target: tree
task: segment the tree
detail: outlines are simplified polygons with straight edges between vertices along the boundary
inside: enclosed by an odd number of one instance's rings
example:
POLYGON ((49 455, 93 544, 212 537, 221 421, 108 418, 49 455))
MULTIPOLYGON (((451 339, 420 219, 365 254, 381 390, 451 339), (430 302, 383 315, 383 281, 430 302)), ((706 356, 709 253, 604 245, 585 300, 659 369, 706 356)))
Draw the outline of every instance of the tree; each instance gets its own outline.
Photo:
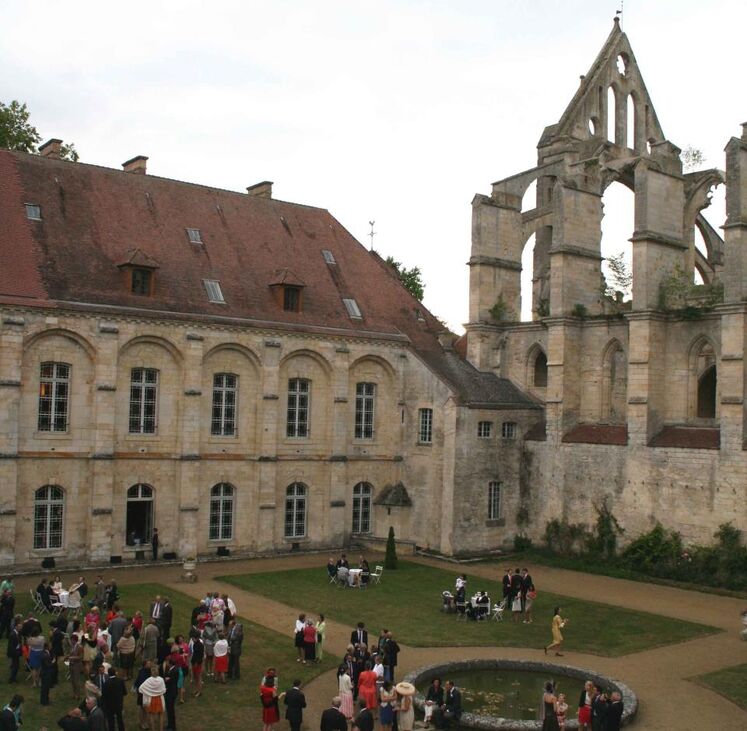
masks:
MULTIPOLYGON (((42 138, 35 127, 29 121, 30 113, 26 104, 13 100, 7 105, 0 101, 0 148, 6 148, 10 150, 31 153, 38 153, 37 147, 42 138)), ((79 155, 73 143, 62 145, 60 151, 61 159, 69 160, 76 163, 79 159, 79 155)))
POLYGON ((629 296, 631 291, 633 277, 629 266, 625 260, 623 251, 617 254, 607 257, 606 260, 609 271, 609 282, 605 276, 605 284, 604 295, 615 301, 617 292, 621 292, 624 297, 629 296))
POLYGON ((393 526, 390 526, 387 540, 384 564, 384 568, 394 570, 396 570, 398 561, 396 550, 395 537, 393 526))
POLYGON ((681 153, 681 158, 684 171, 691 171, 698 167, 702 166, 706 160, 704 153, 699 149, 689 144, 681 153))
POLYGON ((37 145, 41 141, 41 137, 36 129, 29 121, 30 114, 26 105, 14 100, 8 106, 0 102, 0 147, 16 151, 33 153, 37 151, 37 145))
POLYGON ((422 301, 424 294, 425 285, 422 280, 422 273, 419 267, 414 267, 408 270, 401 262, 395 261, 392 256, 388 256, 385 260, 387 264, 395 269, 402 284, 417 300, 422 301))

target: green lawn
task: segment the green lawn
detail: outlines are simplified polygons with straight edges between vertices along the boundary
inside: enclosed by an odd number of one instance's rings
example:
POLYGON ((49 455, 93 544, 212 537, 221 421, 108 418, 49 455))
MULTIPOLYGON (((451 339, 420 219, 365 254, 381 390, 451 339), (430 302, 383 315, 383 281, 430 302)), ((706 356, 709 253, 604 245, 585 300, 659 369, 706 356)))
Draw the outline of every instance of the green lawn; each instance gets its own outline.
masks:
MULTIPOLYGON (((457 572, 400 561, 397 571, 385 571, 380 584, 364 590, 338 588, 328 583, 325 567, 222 577, 221 579, 248 591, 274 598, 293 597, 292 605, 307 612, 320 613, 351 626, 362 620, 377 635, 382 626, 392 630, 400 641, 413 646, 474 646, 495 645, 539 648, 550 642, 550 625, 554 606, 560 605, 569 622, 564 632, 567 649, 607 656, 618 656, 718 632, 717 628, 548 593, 540 590, 534 605, 534 624, 513 624, 509 615, 503 622, 457 622, 454 615, 440 612, 442 590, 453 588, 457 572)), ((469 591, 486 590, 493 599, 501 596, 501 583, 467 575, 469 591)))
POLYGON ((747 710, 747 664, 742 664, 693 678, 692 680, 713 690, 738 705, 747 710))
MULTIPOLYGON (((275 666, 279 673, 281 690, 289 686, 296 677, 305 682, 337 664, 329 655, 320 665, 301 666, 295 662, 295 654, 288 637, 242 619, 245 636, 242 659, 242 677, 240 681, 223 686, 206 679, 202 697, 194 699, 187 684, 187 699, 185 705, 177 705, 177 723, 181 729, 191 731, 214 731, 218 729, 258 729, 262 728, 259 698, 259 683, 266 667, 275 666)), ((39 705, 39 689, 33 689, 24 672, 19 673, 20 683, 14 686, 7 685, 7 668, 3 666, 0 676, 0 702, 3 706, 15 692, 21 693, 26 699, 23 708, 24 728, 36 731, 45 725, 51 729, 57 729, 57 720, 75 705, 69 681, 65 681, 64 667, 61 663, 60 684, 51 691, 51 705, 45 708, 39 705)), ((120 586, 122 597, 120 604, 127 614, 139 609, 146 614, 154 595, 169 596, 174 608, 173 634, 187 632, 189 625, 189 618, 196 601, 190 597, 157 584, 142 584, 120 586)), ((127 729, 138 729, 135 698, 128 687, 128 696, 125 700, 125 723, 127 729)), ((17 611, 28 610, 21 595, 17 611)), ((43 615, 42 624, 47 625, 49 621, 48 615, 43 615)), ((4 657, 5 641, 1 645, 4 657)))

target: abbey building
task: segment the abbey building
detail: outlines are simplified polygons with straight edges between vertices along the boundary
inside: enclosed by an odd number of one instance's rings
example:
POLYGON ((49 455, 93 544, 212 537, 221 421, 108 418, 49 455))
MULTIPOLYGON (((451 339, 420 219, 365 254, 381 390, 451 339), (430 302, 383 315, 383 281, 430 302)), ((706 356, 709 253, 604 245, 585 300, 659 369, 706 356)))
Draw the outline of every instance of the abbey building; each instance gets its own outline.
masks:
POLYGON ((747 132, 726 145, 726 169, 683 173, 678 148, 666 140, 626 37, 617 25, 558 123, 544 130, 536 167, 494 184, 491 193, 474 198, 468 333, 458 340, 403 288, 392 269, 356 241, 326 210, 276 200, 267 181, 239 193, 154 177, 139 156, 117 170, 60 160, 60 141, 50 140, 37 156, 0 150, 0 564, 32 565, 53 556, 60 566, 134 559, 158 527, 161 550, 182 557, 298 550, 383 541, 391 525, 400 541, 453 555, 510 546, 517 533, 539 538, 548 519, 592 522, 595 507, 607 500, 630 536, 661 522, 703 541, 725 520, 745 529, 745 301, 747 281, 747 132), (602 196, 611 183, 625 185, 635 192, 632 301, 603 293, 601 244, 602 196), (521 253, 529 237, 535 236, 531 322, 519 322, 521 253), (727 184, 727 216, 722 235, 700 215, 713 185, 727 184), (536 202, 522 210, 522 197, 536 180, 536 202), (707 251, 694 247, 694 226, 702 232, 707 251), (696 268, 705 283, 692 284, 696 268))

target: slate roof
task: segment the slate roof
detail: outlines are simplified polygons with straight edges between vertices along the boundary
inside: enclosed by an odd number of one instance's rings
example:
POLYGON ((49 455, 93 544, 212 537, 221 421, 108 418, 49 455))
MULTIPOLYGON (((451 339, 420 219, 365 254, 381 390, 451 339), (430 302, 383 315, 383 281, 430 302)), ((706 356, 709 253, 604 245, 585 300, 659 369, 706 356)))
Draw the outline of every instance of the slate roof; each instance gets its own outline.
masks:
POLYGON ((390 507, 408 507, 412 505, 412 501, 408 493, 406 488, 402 482, 398 482, 394 484, 385 486, 374 501, 375 504, 390 507))
POLYGON ((333 335, 394 340, 407 344, 455 390, 464 403, 538 407, 509 382, 476 370, 452 350, 445 350, 437 340, 444 326, 402 286, 395 272, 376 254, 368 251, 325 209, 157 177, 0 149, 0 304, 121 312, 153 317, 211 321, 333 335), (130 293, 118 267, 126 263, 156 265, 154 295, 146 297, 130 293), (281 282, 305 286, 301 312, 285 312, 270 287, 281 282), (208 302, 202 279, 219 280, 226 304, 208 302), (356 299, 363 319, 350 319, 342 298, 356 299), (27 220, 25 203, 40 205, 42 221, 27 220), (190 243, 186 228, 199 228, 203 244, 190 243), (331 250, 337 264, 328 264, 321 252, 331 250))

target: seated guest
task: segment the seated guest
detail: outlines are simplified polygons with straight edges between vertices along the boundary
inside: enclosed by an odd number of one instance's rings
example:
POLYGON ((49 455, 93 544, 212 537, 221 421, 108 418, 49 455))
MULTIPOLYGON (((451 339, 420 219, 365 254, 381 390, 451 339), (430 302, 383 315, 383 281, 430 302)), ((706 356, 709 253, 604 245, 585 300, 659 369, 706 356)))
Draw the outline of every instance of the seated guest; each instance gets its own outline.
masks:
POLYGON ((465 574, 462 574, 456 578, 455 588, 457 592, 461 589, 466 589, 467 580, 465 574))
POLYGON ((54 577, 54 581, 50 583, 49 587, 50 587, 51 592, 58 596, 63 589, 62 582, 59 575, 54 577))
POLYGON ((359 568, 361 569, 360 582, 364 586, 368 584, 370 577, 370 568, 368 562, 365 557, 361 556, 360 559, 359 568))
POLYGON ((454 607, 454 596, 451 592, 447 591, 442 591, 442 600, 443 604, 442 607, 442 611, 447 612, 453 611, 454 607))
POLYGON ((332 557, 330 557, 327 565, 327 569, 330 579, 336 577, 337 573, 337 566, 332 557))
MULTIPOLYGON (((51 611, 52 607, 52 600, 51 591, 46 578, 43 578, 37 587, 36 592, 41 602, 48 611, 51 611)), ((55 599, 56 601, 56 594, 55 599)))
POLYGON ((338 569, 342 567, 349 569, 349 564, 347 560, 346 556, 343 552, 338 560, 336 566, 338 569))
POLYGON ((461 693, 455 686, 452 680, 447 680, 444 699, 444 703, 433 711, 433 719, 436 726, 440 729, 444 728, 453 718, 458 724, 462 714, 461 697, 461 693))
POLYGON ((430 728, 430 721, 434 710, 444 705, 444 688, 442 687, 440 678, 434 678, 428 690, 424 704, 424 716, 425 728, 430 728))

